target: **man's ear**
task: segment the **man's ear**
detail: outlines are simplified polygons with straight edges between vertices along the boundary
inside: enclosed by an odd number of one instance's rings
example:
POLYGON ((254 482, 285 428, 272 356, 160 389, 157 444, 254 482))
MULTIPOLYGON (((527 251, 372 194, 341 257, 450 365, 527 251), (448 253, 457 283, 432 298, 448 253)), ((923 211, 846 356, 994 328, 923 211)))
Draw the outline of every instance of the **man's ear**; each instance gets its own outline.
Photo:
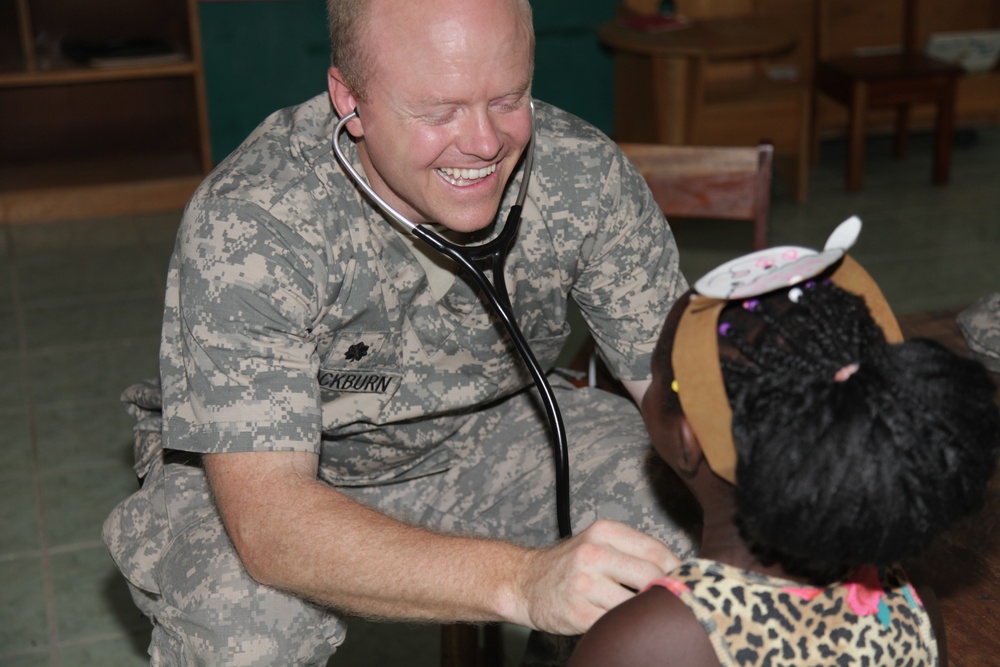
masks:
MULTIPOLYGON (((355 110, 358 102, 356 95, 344 82, 339 69, 331 66, 328 70, 328 89, 331 100, 338 116, 342 118, 355 110)), ((363 124, 359 117, 347 123, 347 131, 356 138, 364 135, 363 124)))
POLYGON ((679 445, 679 459, 676 463, 677 469, 684 473, 694 475, 704 460, 704 454, 697 436, 686 417, 681 416, 678 427, 680 432, 679 445))

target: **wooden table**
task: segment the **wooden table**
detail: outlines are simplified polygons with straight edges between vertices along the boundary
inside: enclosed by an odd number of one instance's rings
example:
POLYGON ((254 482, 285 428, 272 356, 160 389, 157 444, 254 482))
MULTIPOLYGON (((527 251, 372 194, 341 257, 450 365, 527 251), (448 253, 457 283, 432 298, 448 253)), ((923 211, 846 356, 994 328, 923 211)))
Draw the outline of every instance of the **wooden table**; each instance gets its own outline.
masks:
POLYGON ((619 18, 600 25, 598 33, 601 41, 615 51, 615 140, 679 144, 686 143, 694 101, 702 92, 704 68, 708 62, 776 55, 794 49, 796 42, 795 36, 785 28, 764 17, 742 17, 738 18, 705 19, 691 22, 688 26, 666 31, 649 31, 631 27, 619 18))

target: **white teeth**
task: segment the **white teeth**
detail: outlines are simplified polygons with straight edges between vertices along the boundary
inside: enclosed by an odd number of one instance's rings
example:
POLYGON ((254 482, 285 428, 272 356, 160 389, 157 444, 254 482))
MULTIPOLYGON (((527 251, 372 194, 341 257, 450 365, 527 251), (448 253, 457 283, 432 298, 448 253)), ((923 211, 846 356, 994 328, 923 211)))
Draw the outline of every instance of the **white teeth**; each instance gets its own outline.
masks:
POLYGON ((461 185, 465 182, 481 179, 495 172, 497 165, 495 163, 484 168, 478 169, 441 168, 437 170, 453 185, 461 185))

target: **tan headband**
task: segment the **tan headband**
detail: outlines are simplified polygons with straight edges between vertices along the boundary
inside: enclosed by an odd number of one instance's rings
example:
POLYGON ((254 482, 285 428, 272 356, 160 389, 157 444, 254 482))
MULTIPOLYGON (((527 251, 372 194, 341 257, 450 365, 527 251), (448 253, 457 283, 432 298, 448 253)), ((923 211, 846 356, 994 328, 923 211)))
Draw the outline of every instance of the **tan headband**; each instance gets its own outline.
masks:
MULTIPOLYGON (((719 357, 717 334, 718 318, 728 300, 706 297, 694 294, 682 315, 676 330, 672 355, 672 363, 682 409, 696 435, 710 467, 716 474, 732 483, 736 483, 737 452, 732 437, 732 410, 724 385, 719 357)), ((849 256, 845 256, 830 278, 841 289, 863 297, 874 320, 881 328, 889 344, 903 341, 901 330, 879 287, 865 270, 849 256)))

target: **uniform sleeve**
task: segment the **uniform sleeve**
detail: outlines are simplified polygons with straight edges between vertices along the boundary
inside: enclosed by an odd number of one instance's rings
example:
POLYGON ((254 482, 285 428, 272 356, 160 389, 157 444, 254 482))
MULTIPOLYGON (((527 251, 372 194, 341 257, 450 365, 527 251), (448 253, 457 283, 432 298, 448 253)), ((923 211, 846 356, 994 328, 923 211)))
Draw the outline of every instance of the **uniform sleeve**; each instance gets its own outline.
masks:
POLYGON ((573 295, 590 329, 602 358, 617 378, 624 380, 649 379, 651 355, 664 320, 673 303, 687 288, 687 283, 680 272, 678 251, 673 234, 643 178, 615 146, 612 159, 608 161, 600 193, 600 228, 584 269, 574 286, 573 295))
POLYGON ((320 438, 320 409, 316 381, 318 364, 315 344, 310 331, 317 307, 317 286, 328 283, 322 264, 307 243, 260 208, 248 203, 222 198, 189 210, 182 225, 168 278, 161 357, 161 377, 164 391, 165 445, 198 453, 265 450, 318 451, 320 438))

